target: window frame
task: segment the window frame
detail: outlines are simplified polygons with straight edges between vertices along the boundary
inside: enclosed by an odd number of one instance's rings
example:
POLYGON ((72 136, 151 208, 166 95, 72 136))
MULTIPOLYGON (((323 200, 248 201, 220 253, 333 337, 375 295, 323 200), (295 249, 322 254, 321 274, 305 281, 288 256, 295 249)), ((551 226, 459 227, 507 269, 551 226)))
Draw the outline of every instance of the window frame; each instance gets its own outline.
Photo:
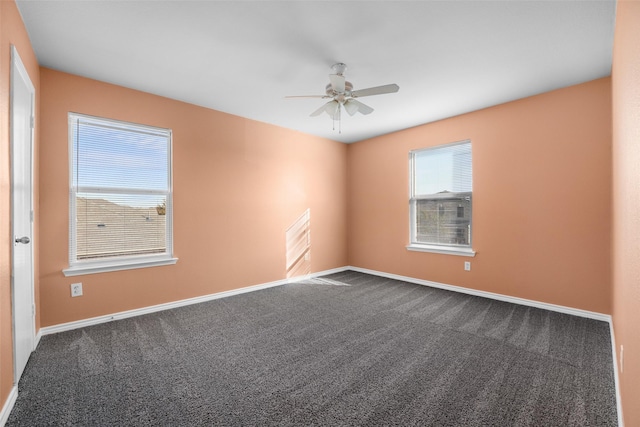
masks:
POLYGON ((161 128, 130 122, 70 112, 68 113, 69 197, 69 267, 63 270, 64 276, 72 276, 142 268, 176 264, 178 259, 173 256, 173 176, 172 172, 173 154, 172 150, 173 140, 171 129, 161 128), (74 135, 72 128, 78 121, 83 119, 98 124, 102 123, 112 127, 133 128, 155 134, 166 135, 167 141, 167 190, 159 190, 86 186, 74 186, 74 135), (148 254, 126 255, 95 259, 77 260, 77 193, 130 194, 142 194, 165 195, 166 199, 165 220, 165 252, 157 254, 148 254))
POLYGON ((416 174, 415 165, 415 158, 416 154, 421 152, 449 147, 457 145, 468 144, 471 148, 471 139, 451 143, 411 150, 409 154, 409 243, 405 248, 410 251, 426 252, 470 257, 474 257, 476 253, 472 247, 473 241, 472 237, 473 231, 473 189, 471 192, 449 193, 439 196, 416 196, 415 179, 416 174), (471 197, 471 211, 470 226, 469 245, 446 245, 442 244, 418 242, 416 238, 417 228, 417 201, 422 200, 449 199, 456 199, 463 197, 471 197))

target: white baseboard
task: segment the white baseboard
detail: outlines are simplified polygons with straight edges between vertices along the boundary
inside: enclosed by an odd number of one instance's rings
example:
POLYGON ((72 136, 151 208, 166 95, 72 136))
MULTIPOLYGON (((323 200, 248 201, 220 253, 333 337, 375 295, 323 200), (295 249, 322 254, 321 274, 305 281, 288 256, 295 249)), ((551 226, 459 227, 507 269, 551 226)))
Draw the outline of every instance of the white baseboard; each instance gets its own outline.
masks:
POLYGON ((36 335, 36 346, 42 336, 112 321, 151 313, 199 303, 283 285, 289 283, 293 283, 321 276, 343 272, 349 270, 407 282, 432 287, 523 305, 535 307, 548 310, 612 323, 610 315, 547 303, 478 290, 420 279, 352 266, 344 266, 292 278, 275 281, 207 295, 131 310, 41 328, 36 335))
POLYGON ((0 413, 0 427, 4 427, 7 421, 16 401, 18 395, 18 391, 17 386, 14 385, 11 390, 4 404, 0 413))
POLYGON ((32 351, 36 349, 41 339, 42 335, 42 329, 40 329, 36 334, 34 340, 33 349, 32 351))
POLYGON ((618 427, 624 427, 622 406, 621 405, 621 398, 619 378, 619 372, 617 354, 617 350, 614 331, 613 322, 609 322, 610 330, 612 353, 613 364, 614 372, 614 378, 616 394, 617 411, 618 419, 618 427))
POLYGON ((340 273, 346 271, 351 268, 347 266, 336 268, 315 273, 311 273, 303 276, 299 276, 288 279, 288 283, 294 283, 314 278, 331 274, 340 273))
POLYGON ((356 267, 349 267, 346 269, 359 272, 388 278, 446 290, 508 302, 516 304, 534 307, 591 319, 607 322, 611 323, 611 316, 606 314, 584 310, 542 302, 516 297, 451 285, 420 279, 388 273, 356 267))
POLYGON ((42 336, 85 327, 122 319, 133 317, 156 312, 195 304, 246 293, 297 282, 307 279, 340 272, 347 270, 347 266, 335 269, 327 270, 303 276, 285 279, 221 292, 157 305, 110 314, 51 326, 43 327, 38 331, 37 340, 42 336))

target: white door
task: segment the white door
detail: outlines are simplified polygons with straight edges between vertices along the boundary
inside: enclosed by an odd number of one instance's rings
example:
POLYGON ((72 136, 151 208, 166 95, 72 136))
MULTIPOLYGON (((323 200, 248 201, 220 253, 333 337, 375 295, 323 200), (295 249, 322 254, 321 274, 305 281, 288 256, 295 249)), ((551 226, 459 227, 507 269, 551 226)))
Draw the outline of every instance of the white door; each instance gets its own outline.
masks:
POLYGON ((17 384, 33 349, 35 340, 33 262, 32 223, 32 157, 35 89, 32 84, 16 49, 12 45, 11 54, 11 119, 10 123, 11 141, 12 237, 12 294, 14 357, 14 379, 17 384))

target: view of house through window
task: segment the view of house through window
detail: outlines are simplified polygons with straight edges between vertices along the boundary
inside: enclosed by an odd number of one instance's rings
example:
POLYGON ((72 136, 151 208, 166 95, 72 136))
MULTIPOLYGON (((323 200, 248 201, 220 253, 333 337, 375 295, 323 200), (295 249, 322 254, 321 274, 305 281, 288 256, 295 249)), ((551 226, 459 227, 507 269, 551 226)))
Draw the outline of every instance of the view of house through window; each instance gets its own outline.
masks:
POLYGON ((124 257, 171 256, 171 134, 169 130, 79 115, 69 114, 70 153, 72 166, 70 184, 71 235, 70 242, 70 265, 89 261, 112 260, 124 257))
POLYGON ((471 248, 472 198, 472 173, 471 144, 469 140, 459 143, 414 151, 410 152, 411 178, 411 245, 415 246, 419 245, 471 248))

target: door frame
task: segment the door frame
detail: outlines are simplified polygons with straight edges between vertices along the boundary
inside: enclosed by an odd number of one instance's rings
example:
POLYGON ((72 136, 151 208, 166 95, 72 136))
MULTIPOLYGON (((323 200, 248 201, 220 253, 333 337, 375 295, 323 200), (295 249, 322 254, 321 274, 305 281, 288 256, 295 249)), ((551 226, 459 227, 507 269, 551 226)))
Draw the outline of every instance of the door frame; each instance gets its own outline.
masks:
POLYGON ((29 201, 30 205, 29 224, 31 240, 30 251, 31 264, 30 273, 30 300, 31 306, 30 331, 31 353, 35 348, 36 343, 35 324, 35 256, 33 233, 34 228, 34 155, 35 119, 35 88, 15 46, 11 44, 10 103, 9 109, 10 151, 10 207, 11 213, 10 217, 11 223, 11 291, 13 355, 14 385, 19 381, 16 356, 15 307, 14 288, 15 290, 14 273, 15 247, 14 240, 16 235, 14 231, 14 187, 16 166, 14 156, 14 147, 13 104, 16 73, 19 73, 27 85, 31 98, 31 120, 29 144, 30 182, 30 188, 29 201))

